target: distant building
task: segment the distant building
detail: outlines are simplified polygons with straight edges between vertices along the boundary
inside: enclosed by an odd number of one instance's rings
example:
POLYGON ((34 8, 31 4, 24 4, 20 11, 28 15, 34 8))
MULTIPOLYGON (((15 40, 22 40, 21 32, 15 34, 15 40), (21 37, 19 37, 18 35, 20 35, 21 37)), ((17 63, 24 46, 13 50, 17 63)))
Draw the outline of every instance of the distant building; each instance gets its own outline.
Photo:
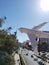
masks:
POLYGON ((20 43, 19 41, 19 45, 20 47, 24 47, 26 45, 24 43, 20 43))
POLYGON ((31 43, 28 39, 25 43, 25 47, 26 49, 30 49, 31 51, 32 48, 31 43))
MULTIPOLYGON (((39 43, 46 42, 49 46, 49 38, 40 38, 39 41, 39 43)), ((49 33, 49 31, 45 31, 43 32, 49 33)))
POLYGON ((45 42, 49 45, 49 38, 40 38, 40 43, 45 42))

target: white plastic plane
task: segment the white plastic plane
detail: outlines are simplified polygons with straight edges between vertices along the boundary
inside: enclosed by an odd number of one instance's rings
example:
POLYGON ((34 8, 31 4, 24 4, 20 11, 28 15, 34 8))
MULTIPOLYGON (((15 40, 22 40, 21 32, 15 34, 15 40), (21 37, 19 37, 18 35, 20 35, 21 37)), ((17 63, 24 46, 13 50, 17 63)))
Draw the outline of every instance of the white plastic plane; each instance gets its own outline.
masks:
POLYGON ((49 33, 48 33, 41 31, 37 30, 39 29, 47 23, 48 22, 45 22, 41 24, 32 28, 32 29, 23 28, 19 28, 20 31, 27 34, 28 35, 32 45, 34 51, 34 53, 35 51, 38 56, 37 45, 37 39, 40 38, 49 38, 49 33))

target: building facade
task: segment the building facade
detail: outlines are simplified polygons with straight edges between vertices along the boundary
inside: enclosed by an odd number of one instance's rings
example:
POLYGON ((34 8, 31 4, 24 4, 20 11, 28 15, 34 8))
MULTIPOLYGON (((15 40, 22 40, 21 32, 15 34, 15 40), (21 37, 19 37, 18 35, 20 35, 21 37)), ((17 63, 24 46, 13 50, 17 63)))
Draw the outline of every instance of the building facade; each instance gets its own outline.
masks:
MULTIPOLYGON (((39 43, 46 42, 49 46, 49 38, 39 38, 39 43)), ((49 33, 49 31, 45 31, 43 32, 49 33)))

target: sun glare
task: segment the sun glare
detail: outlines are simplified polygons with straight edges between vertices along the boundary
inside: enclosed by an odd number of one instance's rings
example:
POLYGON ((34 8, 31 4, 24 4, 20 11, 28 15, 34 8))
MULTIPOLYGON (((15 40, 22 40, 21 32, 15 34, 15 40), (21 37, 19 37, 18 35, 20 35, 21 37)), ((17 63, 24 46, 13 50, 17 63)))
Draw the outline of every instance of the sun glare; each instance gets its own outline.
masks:
POLYGON ((41 0, 40 5, 42 9, 42 10, 47 11, 49 11, 49 0, 41 0))

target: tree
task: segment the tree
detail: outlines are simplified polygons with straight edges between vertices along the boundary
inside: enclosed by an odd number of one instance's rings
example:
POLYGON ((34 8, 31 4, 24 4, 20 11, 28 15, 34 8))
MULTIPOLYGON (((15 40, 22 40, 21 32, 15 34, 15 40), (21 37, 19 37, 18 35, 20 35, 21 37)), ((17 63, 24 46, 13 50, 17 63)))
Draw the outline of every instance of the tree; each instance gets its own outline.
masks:
POLYGON ((0 18, 0 26, 1 28, 4 21, 6 18, 5 16, 4 18, 0 18))
POLYGON ((1 44, 0 49, 2 49, 2 51, 4 51, 8 53, 8 54, 12 54, 14 51, 18 49, 18 43, 13 34, 13 37, 12 35, 8 35, 5 31, 3 32, 4 31, 0 32, 1 36, 0 34, 0 46, 1 44))
POLYGON ((19 48, 17 38, 16 39, 14 34, 12 35, 8 35, 8 33, 6 31, 2 30, 0 30, 0 65, 14 65, 14 58, 12 57, 12 53, 18 49, 19 48))
POLYGON ((5 52, 0 51, 0 65, 15 65, 14 58, 12 56, 5 52))
MULTIPOLYGON (((14 62, 15 64, 14 60, 14 56, 13 58, 12 53, 18 49, 19 48, 17 39, 16 34, 16 32, 14 36, 14 34, 8 34, 8 30, 9 31, 13 28, 9 27, 7 30, 3 29, 4 30, 0 30, 0 65, 15 65, 14 62)), ((0 27, 2 27, 3 22, 6 18, 5 16, 4 18, 0 18, 0 27)))
POLYGON ((12 27, 8 27, 6 30, 6 32, 11 34, 12 27))

